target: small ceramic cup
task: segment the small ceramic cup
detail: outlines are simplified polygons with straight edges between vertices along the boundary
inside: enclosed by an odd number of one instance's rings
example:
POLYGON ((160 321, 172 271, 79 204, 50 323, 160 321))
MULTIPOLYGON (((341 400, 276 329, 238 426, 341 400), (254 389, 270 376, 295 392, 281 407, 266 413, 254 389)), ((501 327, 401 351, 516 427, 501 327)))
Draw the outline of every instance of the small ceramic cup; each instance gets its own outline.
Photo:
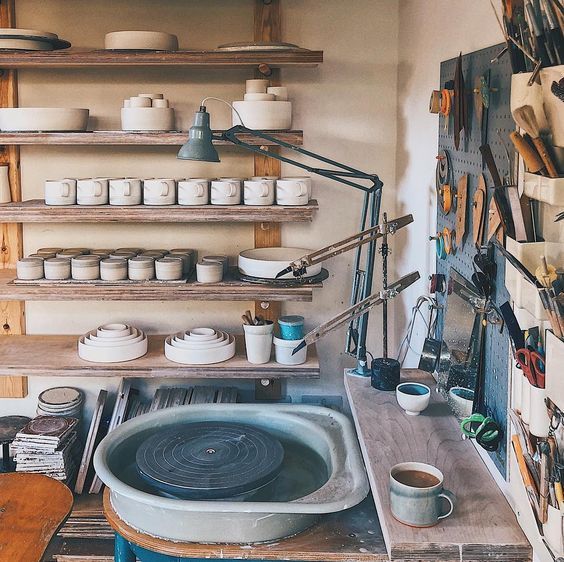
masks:
POLYGON ((443 488, 444 478, 442 472, 432 465, 416 462, 405 462, 393 466, 390 471, 390 504, 392 515, 400 522, 413 527, 428 527, 436 525, 439 521, 451 515, 454 509, 455 497, 451 492, 443 488), (444 500, 448 501, 449 507, 446 512, 442 512, 444 500))
POLYGON ((72 278, 76 280, 96 280, 100 278, 100 256, 85 255, 82 255, 71 258, 71 270, 72 278))
POLYGON ((229 270, 229 260, 228 256, 222 255, 211 255, 209 256, 204 256, 202 259, 203 262, 218 262, 222 265, 223 271, 223 275, 226 276, 229 270))
POLYGON ((243 325, 247 358, 250 363, 257 364, 264 364, 269 362, 271 357, 273 336, 273 323, 268 320, 266 325, 261 325, 257 326, 251 325, 243 325))
POLYGON ((69 259, 63 258, 49 258, 44 261, 44 271, 45 279, 54 280, 65 280, 71 278, 71 263, 69 259))
POLYGON ((136 178, 116 178, 109 181, 109 201, 110 205, 122 206, 139 205, 142 203, 142 183, 140 179, 136 178))
POLYGON ((205 205, 209 204, 210 191, 209 182, 206 178, 188 178, 178 182, 178 205, 205 205))
POLYGON ((307 182, 300 180, 282 178, 276 181, 276 200, 277 204, 294 206, 307 205, 309 199, 307 182))
POLYGON ((244 204, 252 206, 268 206, 274 204, 275 192, 275 184, 274 180, 265 179, 261 180, 248 180, 244 182, 244 204))
POLYGON ((172 249, 169 253, 170 256, 178 256, 182 258, 185 266, 184 275, 187 279, 194 269, 196 264, 198 260, 198 254, 196 250, 192 249, 172 249))
POLYGON ((225 179, 213 180, 211 183, 211 205, 239 205, 241 202, 241 180, 233 178, 231 179, 225 179))
POLYGON ((157 108, 168 108, 169 106, 169 100, 167 99, 153 99, 152 102, 152 107, 157 108))
POLYGON ((155 278, 155 260, 150 257, 143 257, 137 256, 129 259, 128 262, 128 276, 130 280, 150 280, 155 278))
POLYGON ((80 205, 106 205, 109 201, 109 178, 89 178, 77 180, 77 203, 80 205))
POLYGON ((164 281, 181 280, 183 276, 183 272, 184 266, 182 258, 178 257, 164 257, 155 261, 156 279, 164 281))
POLYGON ((196 265, 196 269, 197 281, 200 283, 218 283, 222 281, 223 277, 223 267, 222 263, 215 261, 199 261, 196 265))
POLYGON ((23 258, 17 261, 16 268, 17 278, 23 280, 36 280, 44 278, 44 260, 40 258, 23 258))
POLYGON ((126 259, 120 258, 109 258, 101 260, 100 264, 100 278, 105 281, 117 281, 126 280, 128 277, 128 264, 126 259))
POLYGON ((278 86, 274 87, 268 87, 267 89, 267 93, 272 94, 274 94, 276 102, 277 101, 288 101, 289 96, 288 95, 288 91, 286 87, 281 86, 278 86))
POLYGON ((276 362, 285 365, 297 365, 305 363, 307 358, 307 346, 300 349, 297 353, 293 354, 293 350, 303 341, 302 339, 294 340, 286 340, 275 337, 273 339, 275 350, 275 354, 276 362))
POLYGON ((250 79, 246 81, 246 93, 266 93, 270 82, 266 79, 250 79))
POLYGON ((168 205, 174 205, 176 201, 176 180, 169 178, 160 178, 158 179, 146 179, 143 183, 143 201, 145 205, 159 206, 168 205))
POLYGON ((45 205, 58 206, 73 205, 77 203, 77 183, 76 179, 66 178, 65 179, 55 180, 46 180, 44 185, 45 205))
POLYGON ((150 107, 152 106, 152 102, 150 97, 140 96, 134 96, 130 98, 129 99, 129 107, 136 108, 146 107, 150 107))
POLYGON ((410 382, 400 383, 396 388, 396 398, 399 405, 405 412, 408 415, 414 416, 418 415, 427 408, 430 400, 430 396, 431 392, 428 386, 420 383, 410 382))

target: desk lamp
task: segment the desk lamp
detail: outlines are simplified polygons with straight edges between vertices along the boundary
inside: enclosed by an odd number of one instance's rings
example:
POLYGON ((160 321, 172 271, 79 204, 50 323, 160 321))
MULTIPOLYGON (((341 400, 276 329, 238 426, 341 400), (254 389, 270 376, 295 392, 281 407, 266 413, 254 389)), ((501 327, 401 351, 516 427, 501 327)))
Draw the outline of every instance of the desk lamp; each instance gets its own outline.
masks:
MULTIPOLYGON (((293 165, 314 174, 327 178, 363 192, 364 196, 360 221, 360 232, 378 225, 383 184, 377 175, 363 172, 334 160, 324 157, 293 144, 285 142, 261 131, 250 129, 245 126, 241 117, 231 104, 219 98, 206 97, 195 114, 194 123, 189 132, 187 141, 178 152, 177 158, 185 160, 213 162, 220 162, 217 151, 213 145, 213 141, 226 141, 250 151, 293 165), (209 100, 219 101, 229 106, 239 118, 241 124, 222 132, 212 132, 210 125, 210 116, 204 104, 209 100), (333 167, 329 169, 313 167, 277 153, 270 152, 259 145, 252 145, 238 138, 240 134, 249 135, 308 157, 333 167)), ((376 248, 376 241, 372 240, 368 244, 357 247, 355 254, 351 298, 351 307, 371 296, 376 248)), ((369 315, 368 311, 351 321, 348 328, 345 352, 349 355, 356 357, 357 363, 352 373, 361 376, 370 376, 371 372, 367 360, 366 341, 369 315)))

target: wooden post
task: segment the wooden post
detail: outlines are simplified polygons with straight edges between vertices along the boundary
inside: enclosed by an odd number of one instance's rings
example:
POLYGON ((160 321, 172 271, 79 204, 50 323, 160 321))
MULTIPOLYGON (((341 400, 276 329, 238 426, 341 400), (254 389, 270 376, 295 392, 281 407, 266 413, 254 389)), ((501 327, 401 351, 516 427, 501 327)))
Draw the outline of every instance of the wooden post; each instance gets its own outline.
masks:
MULTIPOLYGON (((14 269, 17 261, 23 254, 23 236, 21 224, 9 223, 11 224, 0 224, 0 269, 14 269)), ((19 301, 0 302, 0 335, 7 337, 25 333, 24 303, 19 301)), ((18 145, 5 145, 0 147, 0 166, 9 166, 9 177, 12 201, 21 201, 20 154, 18 145)), ((0 107, 17 107, 18 102, 17 81, 17 75, 15 70, 0 70, 0 107)), ((26 377, 0 377, 0 397, 24 398, 28 391, 26 377)), ((15 0, 0 0, 0 28, 15 27, 15 0)))
MULTIPOLYGON (((255 0, 254 29, 254 41, 281 41, 282 32, 281 27, 281 17, 280 0, 255 0)), ((255 222, 254 243, 256 248, 281 246, 281 223, 255 222)), ((254 156, 254 176, 281 176, 281 161, 259 155, 254 156)), ((255 304, 255 313, 274 321, 281 315, 281 302, 268 302, 268 308, 263 308, 263 304, 259 300, 255 304)), ((272 85, 278 85, 280 81, 280 69, 273 69, 269 78, 272 85)), ((264 77, 257 68, 256 75, 260 78, 264 77)), ((279 151, 278 147, 270 147, 270 151, 279 151)))

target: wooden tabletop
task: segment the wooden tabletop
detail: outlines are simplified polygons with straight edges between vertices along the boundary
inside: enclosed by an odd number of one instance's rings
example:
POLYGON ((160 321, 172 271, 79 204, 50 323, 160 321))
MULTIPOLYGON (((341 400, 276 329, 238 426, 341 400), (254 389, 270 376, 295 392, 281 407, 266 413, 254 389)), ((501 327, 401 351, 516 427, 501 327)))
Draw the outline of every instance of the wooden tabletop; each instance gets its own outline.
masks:
POLYGON ((392 560, 427 562, 469 562, 490 561, 523 562, 532 560, 532 550, 504 496, 472 444, 462 439, 459 427, 447 404, 434 389, 434 379, 422 371, 412 370, 404 373, 402 379, 422 382, 432 387, 431 404, 420 416, 407 416, 398 406, 394 393, 375 390, 370 385, 370 379, 345 375, 345 385, 353 414, 385 542, 392 560), (455 494, 457 501, 453 515, 433 527, 418 529, 399 523, 391 515, 389 503, 389 470, 395 464, 409 461, 425 462, 434 465, 444 473, 444 486, 455 494))
POLYGON ((270 543, 251 545, 219 544, 179 543, 156 538, 139 532, 128 525, 114 511, 109 498, 109 490, 104 491, 104 512, 112 528, 130 542, 152 551, 173 556, 201 559, 272 560, 285 560, 311 562, 372 562, 387 561, 388 557, 382 537, 372 499, 370 496, 356 507, 346 511, 322 517, 317 525, 295 536, 270 543))

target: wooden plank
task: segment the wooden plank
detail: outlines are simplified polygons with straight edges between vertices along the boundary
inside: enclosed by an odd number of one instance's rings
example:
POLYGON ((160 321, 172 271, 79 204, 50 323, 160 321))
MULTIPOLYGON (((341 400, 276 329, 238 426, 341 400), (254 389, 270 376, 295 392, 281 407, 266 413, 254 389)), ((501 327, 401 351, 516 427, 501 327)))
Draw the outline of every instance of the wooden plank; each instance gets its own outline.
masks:
POLYGON ((29 201, 0 204, 0 223, 20 222, 25 223, 101 223, 115 223, 149 222, 156 223, 219 222, 254 222, 258 221, 281 222, 311 222, 319 208, 316 199, 303 206, 291 206, 275 205, 262 207, 245 205, 229 206, 208 205, 204 206, 189 206, 175 205, 163 207, 140 206, 83 206, 79 205, 65 206, 46 206, 43 200, 27 200, 29 201))
POLYGON ((378 391, 372 388, 368 379, 345 375, 345 384, 386 544, 392 560, 419 561, 477 562, 491 560, 522 562, 531 560, 532 550, 517 522, 516 517, 472 443, 462 439, 459 427, 447 404, 435 390, 434 380, 429 374, 414 370, 403 372, 403 379, 422 382, 432 387, 431 404, 420 416, 406 416, 397 404, 394 393, 378 391), (401 524, 391 516, 389 501, 389 470, 394 464, 408 461, 424 462, 437 466, 445 475, 445 487, 453 492, 457 499, 454 514, 434 527, 418 529, 401 524))
POLYGON ((0 68, 68 68, 89 67, 154 66, 216 68, 252 68, 265 64, 273 68, 286 67, 314 67, 323 62, 323 51, 303 49, 284 51, 229 52, 216 50, 163 52, 132 52, 96 50, 71 50, 24 52, 0 52, 0 68))
POLYGON ((181 365, 168 360, 164 354, 164 336, 149 336, 149 349, 146 355, 133 361, 117 363, 95 363, 84 361, 78 357, 77 348, 78 336, 23 335, 0 339, 0 376, 9 376, 19 372, 32 376, 81 376, 90 377, 94 376, 194 378, 212 378, 257 379, 273 377, 286 378, 319 378, 319 362, 315 348, 311 345, 308 351, 308 359, 304 364, 293 366, 279 364, 273 361, 262 365, 251 364, 247 360, 242 336, 237 336, 236 356, 227 361, 211 365, 181 365))
POLYGON ((183 300, 206 301, 251 301, 258 299, 265 301, 281 301, 288 300, 302 302, 312 302, 313 288, 321 288, 323 283, 285 287, 273 284, 257 284, 245 282, 229 277, 220 283, 208 284, 201 284, 192 279, 185 283, 168 283, 155 281, 137 282, 72 281, 72 280, 57 282, 48 280, 15 282, 14 270, 0 270, 0 301, 72 301, 79 300, 160 301, 179 301, 183 300))
POLYGON ((206 559, 267 560, 284 560, 318 562, 372 562, 388 560, 371 497, 352 509, 322 517, 317 525, 293 537, 266 544, 247 545, 180 543, 160 539, 138 532, 118 517, 110 504, 108 489, 104 493, 104 512, 114 530, 133 543, 153 551, 171 556, 201 560, 206 559))
MULTIPOLYGON (((188 131, 156 132, 132 132, 112 130, 113 131, 55 132, 0 132, 0 144, 7 145, 129 145, 165 145, 180 146, 186 142, 188 131)), ((286 142, 301 145, 303 141, 303 131, 269 131, 268 134, 286 142)), ((257 145, 270 145, 266 141, 258 139, 254 136, 240 133, 239 138, 250 144, 257 145)), ((215 145, 234 146, 229 141, 214 141, 215 145)))
MULTIPOLYGON (((8 224, 0 220, 0 272, 5 269, 12 270, 23 252, 23 232, 21 224, 8 224)), ((0 300, 0 336, 6 336, 25 333, 24 302, 5 302, 0 300)), ((18 146, 8 146, 2 145, 0 149, 0 165, 9 165, 9 178, 12 201, 21 201, 20 151, 18 146)), ((0 107, 18 107, 17 75, 14 70, 1 70, 0 81, 0 107)), ((26 378, 16 376, 0 381, 0 397, 22 398, 28 395, 28 382, 26 378)), ((0 3, 0 28, 15 27, 15 7, 14 0, 8 0, 0 3)))

